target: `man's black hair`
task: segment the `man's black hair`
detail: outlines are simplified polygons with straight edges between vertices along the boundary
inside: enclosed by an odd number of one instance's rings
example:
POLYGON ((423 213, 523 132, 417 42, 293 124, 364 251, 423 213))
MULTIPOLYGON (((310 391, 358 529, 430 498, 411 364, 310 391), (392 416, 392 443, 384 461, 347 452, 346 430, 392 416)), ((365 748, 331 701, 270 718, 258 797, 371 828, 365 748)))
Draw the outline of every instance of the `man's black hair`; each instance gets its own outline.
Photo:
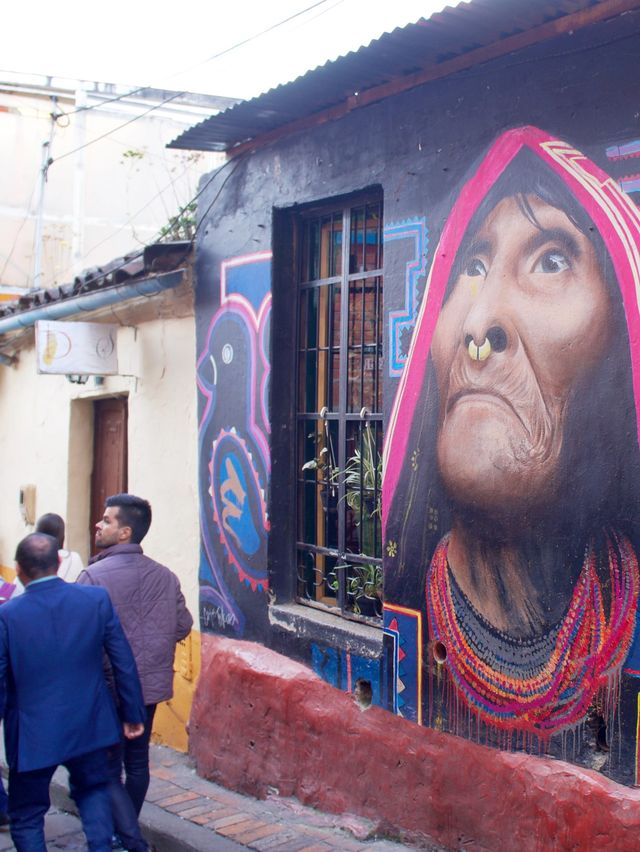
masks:
POLYGON ((128 493, 122 493, 108 497, 105 504, 107 508, 112 507, 117 508, 119 526, 128 526, 132 529, 131 542, 137 545, 141 542, 150 528, 152 517, 151 506, 147 500, 128 493))
POLYGON ((59 564, 58 551, 58 541, 55 537, 39 532, 28 535, 19 543, 16 550, 15 559, 25 574, 32 580, 50 574, 57 570, 59 564))
POLYGON ((60 515, 53 513, 46 513, 41 516, 36 523, 35 532, 42 533, 57 538, 59 550, 63 547, 65 536, 65 523, 63 519, 60 515))

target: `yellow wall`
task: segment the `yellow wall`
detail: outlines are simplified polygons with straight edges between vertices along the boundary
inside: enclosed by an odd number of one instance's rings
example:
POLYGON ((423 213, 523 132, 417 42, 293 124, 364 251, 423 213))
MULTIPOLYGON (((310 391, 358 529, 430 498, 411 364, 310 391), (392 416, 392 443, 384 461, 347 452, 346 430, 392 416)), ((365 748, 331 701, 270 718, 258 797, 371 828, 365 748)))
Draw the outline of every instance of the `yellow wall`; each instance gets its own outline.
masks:
MULTIPOLYGON (((67 524, 66 546, 80 554, 86 565, 89 553, 91 528, 96 519, 89 517, 93 432, 93 401, 112 395, 128 396, 128 491, 149 499, 153 508, 153 524, 142 545, 149 556, 167 565, 178 576, 188 607, 197 623, 199 543, 197 478, 197 421, 195 371, 195 333, 191 290, 188 284, 138 305, 127 303, 113 307, 106 316, 85 315, 86 320, 119 322, 118 341, 120 375, 105 378, 104 383, 71 384, 62 376, 37 374, 33 338, 27 338, 15 367, 0 366, 0 468, 3 473, 0 495, 0 573, 12 581, 15 549, 19 540, 34 529, 20 513, 19 494, 22 484, 35 485, 35 518, 48 511, 63 515, 67 524)), ((199 634, 194 633, 178 651, 175 698, 158 711, 156 730, 163 743, 186 750, 184 723, 188 718, 193 684, 199 670, 199 634)))
POLYGON ((16 574, 14 568, 3 565, 0 565, 0 575, 5 581, 10 582, 14 582, 16 574))
POLYGON ((153 734, 153 742, 166 745, 183 752, 188 752, 188 736, 187 727, 194 693, 201 666, 200 643, 201 634, 194 629, 190 635, 177 645, 175 661, 174 694, 171 700, 158 705, 154 721, 153 734))

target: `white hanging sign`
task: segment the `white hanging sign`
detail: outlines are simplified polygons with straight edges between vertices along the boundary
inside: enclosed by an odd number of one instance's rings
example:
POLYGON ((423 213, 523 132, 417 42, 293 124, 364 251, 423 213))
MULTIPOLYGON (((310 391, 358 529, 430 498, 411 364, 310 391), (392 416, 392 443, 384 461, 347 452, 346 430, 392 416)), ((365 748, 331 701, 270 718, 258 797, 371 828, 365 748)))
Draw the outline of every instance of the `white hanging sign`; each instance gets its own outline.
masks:
POLYGON ((36 348, 38 373, 53 374, 109 375, 118 374, 117 347, 117 325, 113 324, 78 322, 38 321, 36 325, 36 348))

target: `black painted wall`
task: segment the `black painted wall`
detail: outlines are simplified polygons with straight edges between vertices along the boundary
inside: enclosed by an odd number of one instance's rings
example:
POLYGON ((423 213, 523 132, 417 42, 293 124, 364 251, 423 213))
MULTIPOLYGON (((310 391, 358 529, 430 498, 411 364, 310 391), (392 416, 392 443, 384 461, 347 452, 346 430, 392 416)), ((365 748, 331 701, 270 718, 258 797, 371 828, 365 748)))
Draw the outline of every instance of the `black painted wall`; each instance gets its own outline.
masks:
MULTIPOLYGON (((385 413, 389 420, 438 239, 462 186, 473 176, 493 142, 509 129, 530 125, 574 146, 626 190, 632 202, 640 204, 640 141, 627 159, 618 158, 613 149, 640 140, 640 110, 634 88, 640 52, 640 13, 632 13, 545 43, 396 96, 227 163, 204 181, 198 210, 202 221, 197 248, 197 321, 200 436, 200 504, 203 545, 200 573, 202 629, 260 642, 307 661, 337 686, 350 689, 354 672, 375 681, 374 699, 420 723, 455 728, 444 698, 428 686, 442 664, 430 643, 427 608, 424 598, 426 564, 398 565, 390 543, 398 540, 398 517, 391 512, 384 539, 387 547, 385 639, 360 640, 347 628, 284 629, 281 613, 269 619, 269 606, 293 601, 295 591, 292 398, 295 334, 293 302, 291 210, 298 206, 359 192, 373 185, 383 187, 386 240, 384 289, 385 315, 399 315, 397 326, 385 323, 385 413), (401 642, 406 654, 401 670, 394 670, 394 651, 401 642), (392 688, 400 676, 406 687, 402 697, 392 688)), ((625 663, 622 695, 597 693, 596 727, 591 748, 584 748, 584 735, 571 728, 573 754, 557 751, 629 782, 635 781, 636 684, 632 648, 625 663), (619 760, 613 765, 604 740, 615 736, 619 760), (624 719, 614 732, 611 713, 624 719)), ((474 734, 502 746, 554 751, 555 732, 486 725, 474 734)), ((412 523, 424 526, 425 505, 412 523)))

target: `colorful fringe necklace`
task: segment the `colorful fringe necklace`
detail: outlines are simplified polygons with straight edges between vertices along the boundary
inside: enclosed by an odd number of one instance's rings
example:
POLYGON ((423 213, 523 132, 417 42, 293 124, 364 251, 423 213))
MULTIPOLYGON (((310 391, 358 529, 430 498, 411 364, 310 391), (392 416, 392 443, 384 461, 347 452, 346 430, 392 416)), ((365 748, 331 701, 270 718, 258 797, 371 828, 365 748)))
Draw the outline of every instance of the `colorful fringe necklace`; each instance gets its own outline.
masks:
POLYGON ((605 613, 602 589, 596 568, 596 555, 592 543, 587 548, 584 563, 565 617, 547 636, 536 640, 516 640, 491 628, 464 598, 451 574, 447 558, 449 535, 443 538, 436 549, 427 578, 427 604, 430 638, 446 648, 445 668, 457 695, 484 724, 500 729, 533 733, 544 739, 560 729, 577 725, 582 721, 593 698, 617 679, 633 638, 639 588, 638 561, 630 542, 622 535, 610 532, 606 539, 610 584, 611 611, 605 613), (477 628, 480 619, 485 625, 482 631, 477 628))

